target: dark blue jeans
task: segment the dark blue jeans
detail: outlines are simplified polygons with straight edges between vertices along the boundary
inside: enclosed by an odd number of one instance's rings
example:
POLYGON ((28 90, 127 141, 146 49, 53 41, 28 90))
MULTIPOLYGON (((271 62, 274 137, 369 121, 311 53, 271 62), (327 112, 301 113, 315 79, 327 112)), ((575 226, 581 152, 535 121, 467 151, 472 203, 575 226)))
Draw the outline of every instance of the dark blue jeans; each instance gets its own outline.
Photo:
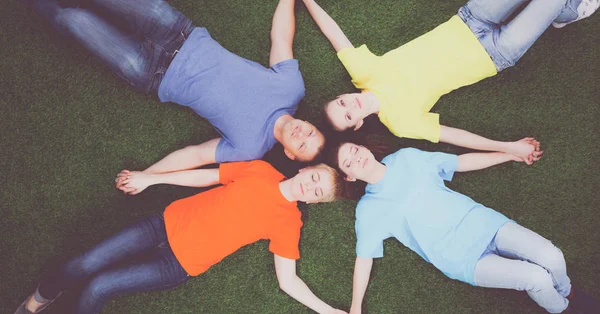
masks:
POLYGON ((150 291, 164 290, 178 286, 186 282, 190 277, 182 267, 172 252, 167 239, 163 214, 161 213, 147 218, 127 227, 115 235, 105 240, 91 249, 71 259, 59 267, 59 271, 51 271, 44 275, 38 290, 43 299, 53 299, 61 292, 76 286, 83 286, 76 308, 76 313, 96 313, 100 312, 105 302, 109 299, 119 295, 150 291))
POLYGON ((191 21, 173 8, 163 0, 85 0, 83 6, 75 7, 62 7, 59 0, 33 0, 34 8, 62 34, 80 44, 105 63, 116 74, 144 93, 156 93, 166 70, 175 53, 181 46, 193 28, 191 21))

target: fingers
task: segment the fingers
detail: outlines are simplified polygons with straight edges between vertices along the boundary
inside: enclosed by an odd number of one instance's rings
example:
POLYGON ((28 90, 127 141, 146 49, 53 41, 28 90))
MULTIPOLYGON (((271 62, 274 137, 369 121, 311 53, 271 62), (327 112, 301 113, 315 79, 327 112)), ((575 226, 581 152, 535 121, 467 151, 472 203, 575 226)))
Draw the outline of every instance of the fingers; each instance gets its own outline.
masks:
POLYGON ((123 186, 123 187, 119 189, 125 193, 123 194, 128 194, 133 195, 132 193, 136 192, 136 189, 130 186, 123 186))

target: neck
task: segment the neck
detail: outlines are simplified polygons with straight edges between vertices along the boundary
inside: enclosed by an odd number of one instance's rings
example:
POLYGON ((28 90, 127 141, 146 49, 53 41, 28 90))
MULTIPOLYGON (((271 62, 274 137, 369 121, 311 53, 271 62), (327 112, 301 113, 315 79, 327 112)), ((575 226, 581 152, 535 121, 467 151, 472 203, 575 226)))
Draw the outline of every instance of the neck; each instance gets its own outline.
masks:
POLYGON ((365 101, 368 105, 369 106, 368 111, 369 115, 371 114, 375 114, 379 113, 380 109, 380 104, 379 100, 376 95, 372 92, 371 91, 367 91, 361 94, 363 95, 363 96, 366 101, 365 101))
POLYGON ((275 123, 273 131, 273 134, 276 140, 281 143, 282 142, 283 134, 283 128, 286 123, 294 119, 291 115, 287 114, 285 114, 278 118, 275 123))
POLYGON ((374 184, 380 181, 384 177, 386 169, 385 165, 379 162, 377 162, 377 163, 374 167, 373 171, 366 177, 362 180, 370 184, 374 184))
POLYGON ((295 201, 299 201, 293 196, 292 189, 292 179, 287 179, 287 180, 280 182, 279 185, 280 192, 281 192, 285 199, 291 202, 295 201))

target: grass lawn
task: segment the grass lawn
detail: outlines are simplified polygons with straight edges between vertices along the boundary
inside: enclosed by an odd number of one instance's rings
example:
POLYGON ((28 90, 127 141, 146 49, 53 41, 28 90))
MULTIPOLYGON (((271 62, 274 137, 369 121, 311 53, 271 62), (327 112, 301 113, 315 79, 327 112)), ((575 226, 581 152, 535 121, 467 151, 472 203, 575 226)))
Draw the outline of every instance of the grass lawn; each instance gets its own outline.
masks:
MULTIPOLYGON (((118 79, 88 53, 65 42, 18 0, 6 0, 0 13, 0 169, 1 255, 0 313, 11 313, 35 287, 44 264, 82 251, 134 221, 159 212, 173 200, 200 192, 196 189, 165 186, 152 187, 136 197, 125 196, 113 187, 114 176, 122 169, 142 170, 176 149, 213 138, 217 134, 210 124, 187 109, 140 94, 118 79)), ((434 107, 443 124, 461 128, 498 140, 515 140, 532 135, 542 142, 545 157, 533 166, 511 163, 472 173, 457 175, 449 186, 498 211, 553 241, 565 253, 569 275, 574 283, 600 299, 600 199, 595 188, 599 187, 600 13, 590 18, 558 30, 551 27, 513 69, 445 96, 434 107)), ((264 241, 244 247, 202 275, 173 290, 122 297, 108 302, 102 313, 309 313, 308 309, 285 294, 278 287, 268 243, 264 241)), ((392 238, 385 242, 386 257, 375 262, 363 310, 369 313, 539 313, 544 312, 523 292, 477 288, 448 278, 392 238)), ((298 274, 320 298, 333 305, 350 309, 355 242, 353 201, 339 201, 328 204, 302 206, 304 223, 298 274)), ((375 54, 382 54, 424 33, 450 18, 466 0, 379 0, 322 0, 322 5, 338 22, 355 45, 366 43, 375 54)), ((178 0, 171 3, 200 26, 205 26, 224 47, 244 57, 268 65, 270 21, 278 1, 220 0, 178 0)), ((319 112, 322 103, 338 94, 354 91, 350 79, 328 43, 298 0, 295 55, 299 60, 307 91, 296 115, 322 125, 319 112)), ((386 133, 383 137, 395 147, 414 146, 430 151, 465 152, 452 146, 397 139, 386 133)), ((49 309, 47 313, 65 313, 76 297, 70 292, 49 309)), ((293 166, 277 150, 267 158, 289 174, 293 166)))

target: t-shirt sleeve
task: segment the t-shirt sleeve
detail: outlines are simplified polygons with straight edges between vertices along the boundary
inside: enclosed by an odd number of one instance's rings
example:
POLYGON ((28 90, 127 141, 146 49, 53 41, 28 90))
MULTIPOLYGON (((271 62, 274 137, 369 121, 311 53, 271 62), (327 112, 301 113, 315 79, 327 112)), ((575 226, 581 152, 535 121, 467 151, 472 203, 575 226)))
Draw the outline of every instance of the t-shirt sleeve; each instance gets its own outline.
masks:
POLYGON ((218 144, 216 150, 215 157, 216 163, 235 162, 252 160, 257 159, 263 156, 253 156, 247 152, 233 146, 233 144, 224 138, 222 138, 218 144))
POLYGON ((298 60, 294 59, 289 59, 280 62, 272 66, 271 69, 278 75, 279 89, 287 91, 287 97, 291 99, 295 109, 297 104, 305 95, 305 85, 299 67, 298 60))
POLYGON ((280 62, 272 66, 271 67, 272 70, 277 73, 295 75, 300 73, 298 60, 294 59, 289 59, 280 62))
POLYGON ((356 88, 361 89, 366 88, 366 83, 371 76, 374 67, 373 65, 377 57, 371 52, 365 44, 357 48, 351 47, 340 50, 337 55, 351 77, 352 81, 356 88))
POLYGON ((381 111, 379 116, 382 121, 395 136, 414 139, 424 139, 434 143, 438 143, 440 136, 439 114, 427 112, 410 113, 400 112, 387 112, 381 111))
POLYGON ((276 170, 267 162, 260 160, 252 160, 254 161, 223 163, 219 165, 219 180, 222 185, 226 185, 238 179, 246 177, 255 176, 253 177, 260 176, 264 177, 267 176, 273 176, 275 180, 280 180, 284 178, 284 176, 276 170))
POLYGON ((296 218, 278 226, 276 231, 272 235, 270 239, 269 250, 270 251, 275 254, 285 258, 296 260, 300 258, 299 246, 300 234, 302 223, 300 217, 296 218))
POLYGON ((369 258, 378 258, 383 257, 383 239, 380 235, 380 226, 378 226, 372 221, 357 216, 355 224, 355 230, 357 239, 356 250, 356 255, 360 257, 369 258))
POLYGON ((428 163, 436 168, 438 174, 443 180, 450 181, 452 180, 454 173, 458 166, 458 156, 453 154, 444 153, 438 152, 421 152, 424 156, 422 159, 427 161, 428 163))

